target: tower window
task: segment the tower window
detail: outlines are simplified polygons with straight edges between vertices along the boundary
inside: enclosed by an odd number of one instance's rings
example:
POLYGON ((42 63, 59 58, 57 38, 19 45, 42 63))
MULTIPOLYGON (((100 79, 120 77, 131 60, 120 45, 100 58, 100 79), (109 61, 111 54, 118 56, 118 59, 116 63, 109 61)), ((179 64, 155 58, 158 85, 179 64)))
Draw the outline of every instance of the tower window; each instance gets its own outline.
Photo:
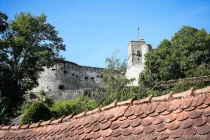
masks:
POLYGON ((141 57, 141 55, 140 51, 137 51, 137 56, 141 57))
POLYGON ((88 77, 85 77, 86 82, 88 79, 88 77))
POLYGON ((60 85, 59 84, 58 89, 63 90, 64 89, 64 85, 60 85))
POLYGON ((91 79, 94 83, 94 77, 91 77, 91 79))

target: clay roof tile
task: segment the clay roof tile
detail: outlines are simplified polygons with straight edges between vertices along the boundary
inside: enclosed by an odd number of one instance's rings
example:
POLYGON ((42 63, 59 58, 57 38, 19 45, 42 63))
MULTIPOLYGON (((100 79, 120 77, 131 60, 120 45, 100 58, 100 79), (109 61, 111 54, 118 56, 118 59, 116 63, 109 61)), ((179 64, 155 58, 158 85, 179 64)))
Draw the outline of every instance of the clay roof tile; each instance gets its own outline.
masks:
POLYGON ((73 116, 73 114, 69 114, 71 115, 65 116, 62 120, 62 122, 66 121, 72 118, 73 116))
POLYGON ((133 104, 137 104, 150 103, 152 98, 152 96, 150 96, 144 99, 136 100, 133 101, 133 104))
POLYGON ((114 101, 114 102, 107 106, 101 108, 102 111, 107 110, 113 108, 117 106, 117 100, 114 101))
POLYGON ((73 117, 73 118, 77 119, 82 117, 85 116, 88 110, 85 110, 85 111, 81 113, 74 116, 73 117))
POLYGON ((51 119, 47 121, 42 121, 41 119, 41 123, 38 125, 42 126, 49 125, 52 120, 54 120, 54 118, 51 119))
POLYGON ((119 102, 118 101, 117 106, 125 105, 129 105, 137 98, 135 97, 134 97, 130 99, 125 101, 119 102))
MULTIPOLYGON (((94 110, 90 111, 87 110, 77 115, 64 116, 55 120, 53 119, 47 121, 17 126, 0 126, 0 139, 100 139, 109 139, 120 140, 127 139, 131 140, 136 139, 190 139, 186 136, 203 136, 206 140, 210 138, 210 99, 210 87, 197 90, 190 89, 181 93, 176 93, 171 92, 165 95, 157 97, 149 97, 144 99, 136 100, 133 98, 129 100, 120 102, 116 101, 109 105, 104 107, 100 107, 94 110)), ((198 139, 201 137, 194 137, 194 139, 198 139)))
POLYGON ((171 92, 167 94, 162 96, 157 97, 153 97, 151 100, 152 102, 163 101, 168 101, 173 99, 173 96, 174 92, 171 92))

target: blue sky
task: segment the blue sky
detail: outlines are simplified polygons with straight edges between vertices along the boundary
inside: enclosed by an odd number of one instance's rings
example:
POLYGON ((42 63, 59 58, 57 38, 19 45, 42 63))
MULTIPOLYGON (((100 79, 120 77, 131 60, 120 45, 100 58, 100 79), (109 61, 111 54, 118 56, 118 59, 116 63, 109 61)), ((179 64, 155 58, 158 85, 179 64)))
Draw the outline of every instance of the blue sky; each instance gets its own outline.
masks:
POLYGON ((209 33, 210 29, 210 0, 132 0, 0 0, 0 11, 6 13, 9 17, 10 21, 14 16, 22 11, 25 12, 29 12, 35 15, 39 15, 44 12, 47 16, 47 21, 56 27, 59 32, 59 35, 63 38, 66 45, 66 51, 61 54, 68 60, 82 65, 98 67, 104 67, 106 57, 111 57, 113 52, 117 49, 121 50, 117 57, 123 59, 127 59, 127 46, 130 40, 138 40, 137 30, 138 24, 140 28, 140 37, 145 39, 146 43, 151 44, 153 48, 156 48, 164 38, 170 39, 183 25, 187 25, 195 27, 199 29, 205 28, 209 33))

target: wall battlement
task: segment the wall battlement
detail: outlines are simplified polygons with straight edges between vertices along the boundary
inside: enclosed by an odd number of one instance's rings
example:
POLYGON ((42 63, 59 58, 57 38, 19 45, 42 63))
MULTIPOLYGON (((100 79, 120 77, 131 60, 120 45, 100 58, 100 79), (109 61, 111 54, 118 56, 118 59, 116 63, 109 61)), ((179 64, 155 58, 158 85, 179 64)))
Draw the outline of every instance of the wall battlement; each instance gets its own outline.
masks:
POLYGON ((74 69, 78 69, 87 70, 98 72, 103 72, 104 68, 94 67, 86 66, 82 66, 77 64, 73 62, 68 61, 64 61, 64 63, 60 63, 60 67, 62 65, 66 66, 65 65, 70 68, 74 69))

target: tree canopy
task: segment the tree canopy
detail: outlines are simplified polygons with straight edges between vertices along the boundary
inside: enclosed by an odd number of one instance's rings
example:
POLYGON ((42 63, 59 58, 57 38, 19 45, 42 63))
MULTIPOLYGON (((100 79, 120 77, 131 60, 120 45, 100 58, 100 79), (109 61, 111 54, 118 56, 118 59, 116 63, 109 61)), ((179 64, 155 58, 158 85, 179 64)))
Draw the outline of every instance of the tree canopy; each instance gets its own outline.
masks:
POLYGON ((115 100, 119 100, 118 101, 126 99, 130 97, 129 94, 130 93, 125 93, 125 87, 134 79, 127 79, 125 75, 127 67, 126 60, 122 61, 118 58, 116 56, 118 52, 119 54, 119 50, 116 50, 110 58, 106 58, 105 63, 106 61, 107 66, 105 68, 103 73, 102 73, 104 85, 105 88, 102 90, 97 89, 96 91, 96 95, 98 96, 95 97, 99 104, 103 104, 105 105, 109 104, 115 100))
POLYGON ((189 26, 183 26, 179 31, 175 33, 171 40, 165 39, 161 42, 157 48, 151 51, 145 55, 146 60, 145 67, 144 71, 140 74, 139 79, 139 84, 148 88, 152 88, 155 82, 161 81, 165 81, 183 78, 210 75, 210 69, 209 71, 210 65, 210 34, 204 29, 200 30, 189 26))
POLYGON ((7 19, 8 19, 7 15, 4 13, 0 12, 0 33, 4 33, 8 27, 7 19))
MULTIPOLYGON (((39 72, 43 70, 43 66, 50 66, 57 61, 62 59, 59 55, 59 50, 65 50, 65 46, 62 38, 58 36, 58 31, 55 30, 55 27, 48 23, 47 22, 47 18, 45 14, 41 14, 40 16, 35 16, 29 13, 22 13, 15 15, 14 19, 8 24, 8 28, 2 28, 1 47, 0 54, 0 66, 1 70, 0 77, 4 81, 0 83, 0 89, 3 102, 8 112, 14 113, 22 102, 23 100, 23 95, 29 90, 30 90, 39 84, 37 81, 39 72)), ((5 21, 6 21, 7 17, 4 13, 1 19, 0 26, 7 25, 5 21)))

